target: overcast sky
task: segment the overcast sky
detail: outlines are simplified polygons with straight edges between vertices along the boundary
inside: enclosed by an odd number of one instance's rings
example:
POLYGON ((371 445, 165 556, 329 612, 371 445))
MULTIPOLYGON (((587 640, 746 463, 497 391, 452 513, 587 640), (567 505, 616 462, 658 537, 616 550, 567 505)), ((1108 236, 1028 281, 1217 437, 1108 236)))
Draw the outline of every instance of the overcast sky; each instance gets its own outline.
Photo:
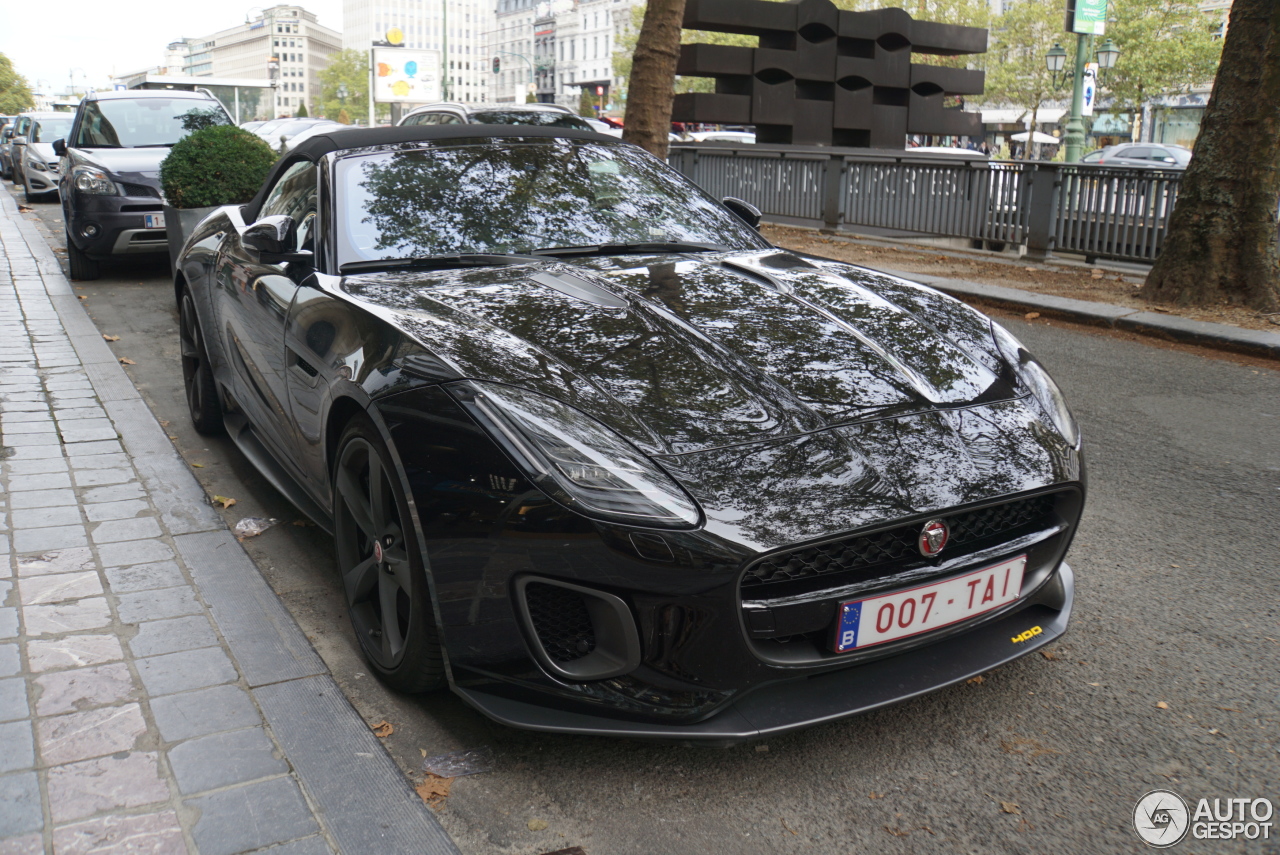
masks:
MULTIPOLYGON (((158 0, 148 3, 77 0, 54 0, 48 4, 35 0, 0 0, 0 52, 10 57, 16 69, 36 90, 48 86, 61 93, 69 84, 74 69, 76 86, 109 87, 112 74, 124 74, 162 65, 166 44, 179 38, 204 36, 243 22, 250 11, 256 17, 264 7, 243 0, 243 9, 236 3, 206 3, 187 0, 158 0)), ((342 0, 306 0, 301 7, 317 15, 319 24, 342 32, 342 0)), ((275 0, 269 0, 265 7, 276 5, 275 0)))

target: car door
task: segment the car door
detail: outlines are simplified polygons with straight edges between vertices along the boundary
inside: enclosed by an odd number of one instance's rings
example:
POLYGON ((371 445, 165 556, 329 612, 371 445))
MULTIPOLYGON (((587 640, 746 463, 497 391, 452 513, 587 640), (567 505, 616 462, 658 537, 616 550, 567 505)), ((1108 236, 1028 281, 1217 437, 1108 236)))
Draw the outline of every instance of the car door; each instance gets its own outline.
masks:
MULTIPOLYGON (((290 308, 302 280, 312 271, 310 267, 298 264, 275 264, 262 262, 258 252, 244 248, 238 231, 228 235, 217 263, 216 313, 234 396, 257 433, 282 463, 290 460, 296 441, 287 395, 284 334, 290 308)), ((282 215, 291 217, 297 232, 296 248, 311 249, 316 215, 317 170, 313 163, 303 160, 286 169, 266 197, 258 218, 282 215)))

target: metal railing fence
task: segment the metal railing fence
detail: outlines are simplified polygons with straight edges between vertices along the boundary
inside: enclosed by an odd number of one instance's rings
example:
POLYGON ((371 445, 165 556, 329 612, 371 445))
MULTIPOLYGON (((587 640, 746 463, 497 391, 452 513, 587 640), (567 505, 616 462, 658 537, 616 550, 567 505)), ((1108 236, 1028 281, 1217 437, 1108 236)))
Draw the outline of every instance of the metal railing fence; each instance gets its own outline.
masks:
POLYGON ((1176 199, 1182 173, 1168 170, 1016 161, 989 161, 955 156, 828 148, 705 143, 672 145, 669 163, 715 197, 734 196, 756 205, 770 222, 838 230, 876 229, 894 233, 962 238, 990 243, 1026 245, 1028 255, 1039 258, 1055 250, 1089 256, 1148 262, 1158 255, 1176 199))

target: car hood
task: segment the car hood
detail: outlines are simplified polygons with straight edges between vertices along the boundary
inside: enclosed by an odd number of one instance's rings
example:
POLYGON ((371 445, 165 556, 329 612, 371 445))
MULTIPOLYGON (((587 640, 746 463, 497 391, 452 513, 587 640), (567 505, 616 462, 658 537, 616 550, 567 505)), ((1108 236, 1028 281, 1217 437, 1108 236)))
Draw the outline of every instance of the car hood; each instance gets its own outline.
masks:
POLYGON ((58 161, 58 157, 54 151, 51 143, 36 142, 27 144, 29 155, 42 162, 49 163, 58 161))
POLYGON ((767 249, 763 251, 619 257, 447 271, 379 273, 345 277, 340 290, 399 327, 427 350, 442 375, 512 384, 558 398, 600 420, 651 453, 681 453, 746 444, 811 433, 835 426, 1006 400, 1017 396, 991 337, 989 321, 970 308, 929 288, 862 268, 767 249))
POLYGON ((154 148, 103 148, 73 149, 74 163, 96 166, 123 180, 159 188, 159 170, 160 164, 171 150, 165 146, 154 148))

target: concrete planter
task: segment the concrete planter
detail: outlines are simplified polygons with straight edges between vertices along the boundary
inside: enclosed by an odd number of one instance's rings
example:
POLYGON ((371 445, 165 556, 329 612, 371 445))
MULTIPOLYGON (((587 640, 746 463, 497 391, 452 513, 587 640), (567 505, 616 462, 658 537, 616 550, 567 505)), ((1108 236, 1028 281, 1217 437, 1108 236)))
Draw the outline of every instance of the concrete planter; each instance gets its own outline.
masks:
POLYGON ((217 209, 219 206, 183 209, 174 208, 167 205, 163 208, 165 220, 171 271, 171 276, 175 274, 178 256, 189 237, 202 219, 217 209))

